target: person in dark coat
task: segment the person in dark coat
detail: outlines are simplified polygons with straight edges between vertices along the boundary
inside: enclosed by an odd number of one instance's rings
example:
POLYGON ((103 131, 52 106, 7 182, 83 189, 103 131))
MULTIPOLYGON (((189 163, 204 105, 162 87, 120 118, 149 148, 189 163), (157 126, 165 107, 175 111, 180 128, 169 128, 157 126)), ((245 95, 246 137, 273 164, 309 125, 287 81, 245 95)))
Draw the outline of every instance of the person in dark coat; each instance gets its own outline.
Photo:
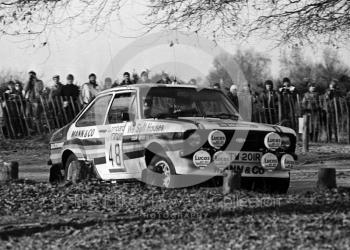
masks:
POLYGON ((62 95, 64 102, 63 101, 63 106, 66 112, 68 120, 71 121, 75 116, 78 112, 78 104, 80 91, 78 86, 74 84, 74 77, 72 74, 68 74, 67 77, 67 84, 63 85, 62 90, 62 95))
POLYGON ((265 121, 270 124, 274 124, 277 123, 278 117, 278 96, 277 92, 273 89, 273 83, 271 80, 267 80, 264 84, 265 87, 264 91, 260 94, 259 99, 262 104, 263 112, 264 110, 265 121))
POLYGON ((123 76, 123 80, 120 84, 120 86, 129 85, 133 84, 133 83, 130 77, 130 73, 128 72, 124 72, 123 76))
POLYGON ((306 114, 310 116, 309 123, 310 140, 317 141, 318 137, 320 120, 321 116, 320 109, 320 101, 318 92, 316 90, 316 84, 314 83, 309 83, 308 88, 308 92, 305 93, 302 100, 302 108, 303 114, 306 114))
MULTIPOLYGON (((326 112, 326 124, 328 133, 328 141, 330 142, 332 141, 333 133, 335 138, 336 142, 338 140, 336 119, 336 111, 340 112, 339 111, 340 109, 339 105, 338 98, 341 97, 341 93, 339 90, 338 86, 338 82, 336 79, 332 79, 328 89, 326 90, 325 95, 325 101, 323 106, 324 112, 325 114, 326 112), (337 106, 337 111, 336 109, 337 106)), ((342 115, 340 114, 338 113, 338 115, 342 115)))
MULTIPOLYGON (((54 75, 56 76, 53 76, 54 85, 50 92, 50 100, 56 99, 58 98, 59 99, 62 95, 62 91, 63 85, 60 81, 60 76, 58 75, 54 75)), ((56 101, 58 100, 54 100, 56 101)))

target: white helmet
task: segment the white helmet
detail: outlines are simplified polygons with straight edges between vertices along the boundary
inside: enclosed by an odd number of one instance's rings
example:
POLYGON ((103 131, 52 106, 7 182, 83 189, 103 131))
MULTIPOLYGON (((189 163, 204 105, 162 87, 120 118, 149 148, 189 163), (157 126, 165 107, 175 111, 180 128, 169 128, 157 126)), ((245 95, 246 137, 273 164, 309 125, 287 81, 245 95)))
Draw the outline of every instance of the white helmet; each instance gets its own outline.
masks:
POLYGON ((237 85, 231 85, 230 90, 230 92, 234 92, 232 91, 237 90, 237 85))

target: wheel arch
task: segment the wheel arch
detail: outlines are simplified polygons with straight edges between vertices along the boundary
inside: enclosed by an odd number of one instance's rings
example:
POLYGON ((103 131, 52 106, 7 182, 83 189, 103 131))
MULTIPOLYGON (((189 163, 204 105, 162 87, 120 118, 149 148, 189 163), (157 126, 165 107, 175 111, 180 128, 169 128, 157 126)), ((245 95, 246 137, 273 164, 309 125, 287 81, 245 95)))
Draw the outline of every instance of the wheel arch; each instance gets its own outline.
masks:
POLYGON ((69 155, 74 154, 73 151, 72 151, 68 149, 64 151, 62 155, 62 166, 64 167, 67 160, 69 156, 69 155))
POLYGON ((165 148, 158 143, 156 142, 151 142, 145 149, 145 160, 146 166, 148 166, 152 159, 154 155, 158 155, 160 156, 167 157, 165 148))

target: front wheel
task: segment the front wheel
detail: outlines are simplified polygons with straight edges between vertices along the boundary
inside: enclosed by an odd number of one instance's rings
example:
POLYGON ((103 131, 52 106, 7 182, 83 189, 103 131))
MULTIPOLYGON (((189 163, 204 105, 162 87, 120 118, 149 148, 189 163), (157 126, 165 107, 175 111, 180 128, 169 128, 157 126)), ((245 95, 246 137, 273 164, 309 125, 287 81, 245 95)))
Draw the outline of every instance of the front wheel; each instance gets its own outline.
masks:
POLYGON ((161 156, 157 155, 154 155, 149 164, 148 167, 151 171, 164 175, 163 184, 165 187, 169 187, 172 179, 173 177, 176 173, 175 169, 171 161, 171 160, 166 157, 161 156))

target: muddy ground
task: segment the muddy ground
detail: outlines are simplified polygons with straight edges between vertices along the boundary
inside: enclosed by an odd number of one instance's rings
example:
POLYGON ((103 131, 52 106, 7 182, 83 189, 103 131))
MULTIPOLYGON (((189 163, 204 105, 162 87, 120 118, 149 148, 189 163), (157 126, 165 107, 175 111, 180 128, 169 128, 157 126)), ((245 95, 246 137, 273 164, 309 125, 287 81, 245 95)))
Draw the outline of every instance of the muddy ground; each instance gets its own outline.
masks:
POLYGON ((43 248, 48 249, 83 249, 90 248, 105 249, 109 248, 124 249, 157 249, 161 248, 174 249, 261 249, 265 248, 278 249, 347 249, 350 244, 350 194, 350 164, 350 145, 312 144, 309 153, 303 155, 299 146, 299 164, 293 172, 290 192, 286 195, 279 195, 242 191, 223 196, 219 188, 189 188, 177 190, 170 190, 148 187, 136 182, 130 183, 103 184, 99 183, 83 183, 76 186, 53 186, 47 183, 48 171, 48 144, 44 137, 34 141, 25 141, 7 142, 0 145, 1 156, 5 161, 16 160, 20 165, 20 177, 29 179, 0 186, 0 248, 33 249, 43 248), (330 191, 319 191, 315 189, 317 169, 322 166, 337 167, 338 188, 330 191))

